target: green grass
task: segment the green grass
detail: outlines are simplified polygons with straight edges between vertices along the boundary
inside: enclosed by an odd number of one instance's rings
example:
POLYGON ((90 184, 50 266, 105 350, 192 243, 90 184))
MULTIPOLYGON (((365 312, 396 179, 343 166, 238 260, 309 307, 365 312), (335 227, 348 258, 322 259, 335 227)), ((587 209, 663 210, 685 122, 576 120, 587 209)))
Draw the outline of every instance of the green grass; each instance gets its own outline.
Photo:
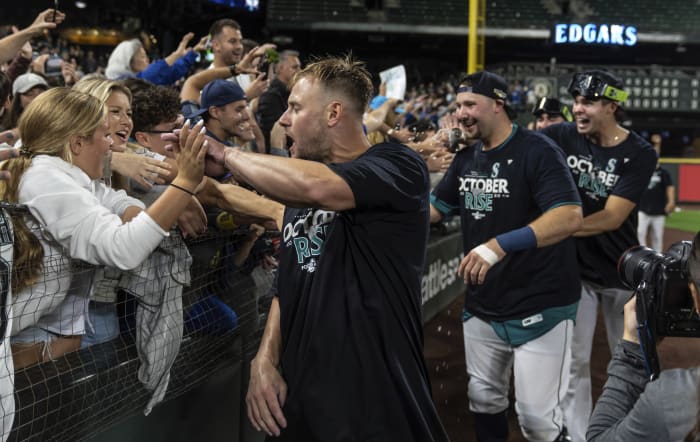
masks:
POLYGON ((675 212, 668 216, 665 226, 667 228, 671 228, 693 233, 700 231, 700 210, 683 210, 679 212, 675 212))

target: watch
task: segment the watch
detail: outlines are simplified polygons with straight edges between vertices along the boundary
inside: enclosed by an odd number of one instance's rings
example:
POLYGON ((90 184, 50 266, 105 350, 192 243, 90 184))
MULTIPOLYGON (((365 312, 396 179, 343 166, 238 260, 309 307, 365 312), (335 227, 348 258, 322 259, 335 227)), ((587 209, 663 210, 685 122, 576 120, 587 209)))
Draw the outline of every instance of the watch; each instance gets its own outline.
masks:
POLYGON ((235 63, 229 66, 229 70, 231 74, 231 76, 236 76, 237 74, 237 70, 236 72, 237 66, 237 64, 235 63))

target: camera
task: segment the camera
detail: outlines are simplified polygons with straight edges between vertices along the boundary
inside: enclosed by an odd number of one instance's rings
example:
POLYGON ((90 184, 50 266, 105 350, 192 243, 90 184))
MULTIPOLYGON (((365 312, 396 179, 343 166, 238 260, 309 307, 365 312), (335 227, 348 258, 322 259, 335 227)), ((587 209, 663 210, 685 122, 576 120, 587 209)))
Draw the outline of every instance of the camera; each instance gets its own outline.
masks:
POLYGON ((692 243, 687 240, 672 245, 665 254, 640 246, 634 247, 625 252, 618 262, 618 273, 625 286, 636 291, 637 297, 637 318, 640 326, 647 326, 652 339, 657 336, 700 337, 700 319, 695 311, 692 297, 688 285, 690 278, 688 270, 688 260, 690 256, 692 243))
POLYGON ((53 54, 48 57, 45 63, 44 70, 45 75, 50 77, 53 76, 62 76, 61 69, 63 61, 61 57, 57 55, 53 54))

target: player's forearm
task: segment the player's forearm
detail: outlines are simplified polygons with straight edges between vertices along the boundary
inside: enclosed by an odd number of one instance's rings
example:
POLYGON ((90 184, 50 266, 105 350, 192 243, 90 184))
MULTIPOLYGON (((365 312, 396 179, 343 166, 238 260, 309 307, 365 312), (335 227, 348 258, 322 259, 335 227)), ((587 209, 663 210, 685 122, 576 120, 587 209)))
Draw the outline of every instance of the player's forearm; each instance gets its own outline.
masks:
POLYGON ((258 351, 255 357, 256 360, 268 360, 274 367, 279 367, 280 362, 281 350, 280 312, 278 298, 273 296, 265 328, 258 351))
POLYGON ((282 226, 282 220, 284 212, 284 206, 277 202, 260 196, 248 190, 236 185, 226 184, 218 184, 216 185, 220 192, 217 202, 217 206, 223 209, 231 212, 244 214, 256 218, 274 220, 279 230, 282 226))
POLYGON ((547 211, 536 220, 530 224, 537 240, 537 247, 543 247, 555 244, 580 231, 583 225, 582 208, 578 205, 564 205, 547 211))
POLYGON ((250 183, 260 192, 288 206, 325 208, 333 210, 341 210, 354 207, 354 196, 346 182, 323 163, 268 155, 255 154, 228 148, 224 150, 223 158, 224 166, 232 172, 237 181, 250 183))

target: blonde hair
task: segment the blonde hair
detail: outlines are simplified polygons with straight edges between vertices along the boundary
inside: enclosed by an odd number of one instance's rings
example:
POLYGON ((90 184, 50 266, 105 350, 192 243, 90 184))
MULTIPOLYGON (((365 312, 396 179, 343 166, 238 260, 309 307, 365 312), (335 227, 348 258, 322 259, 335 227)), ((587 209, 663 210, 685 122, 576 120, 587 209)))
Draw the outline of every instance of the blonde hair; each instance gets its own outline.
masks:
MULTIPOLYGON (((10 171, 12 177, 5 181, 0 181, 0 198, 11 203, 19 203, 18 198, 19 184, 24 173, 31 165, 33 157, 37 155, 56 156, 71 164, 70 138, 76 135, 90 138, 99 126, 106 122, 106 109, 104 104, 90 95, 63 87, 49 89, 33 100, 23 113, 19 121, 19 128, 23 144, 20 157, 9 159, 0 165, 0 170, 10 171)), ((43 271, 43 249, 38 239, 28 228, 22 214, 12 214, 15 237, 14 258, 12 273, 12 286, 15 293, 33 284, 43 271)))
POLYGON ((130 89, 123 84, 121 81, 109 80, 103 78, 93 77, 92 78, 82 79, 73 86, 73 89, 82 92, 89 94, 97 98, 102 102, 105 103, 113 92, 120 92, 126 95, 131 103, 132 99, 132 95, 130 89))

